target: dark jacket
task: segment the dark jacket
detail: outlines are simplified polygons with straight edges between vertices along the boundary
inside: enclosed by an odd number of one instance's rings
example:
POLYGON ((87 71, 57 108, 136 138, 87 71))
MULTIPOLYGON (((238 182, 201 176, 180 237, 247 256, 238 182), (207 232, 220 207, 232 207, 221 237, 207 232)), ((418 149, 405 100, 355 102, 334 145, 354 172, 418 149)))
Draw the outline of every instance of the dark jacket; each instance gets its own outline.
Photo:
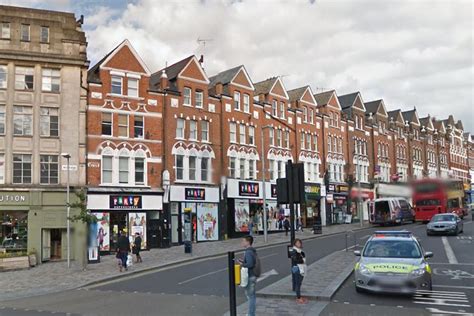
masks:
POLYGON ((139 236, 134 239, 134 245, 135 251, 139 251, 141 248, 142 240, 143 239, 139 236))
POLYGON ((249 278, 250 277, 255 276, 254 269, 254 268, 256 264, 256 252, 255 248, 251 247, 247 247, 244 253, 244 259, 242 265, 244 267, 248 269, 249 278))
POLYGON ((290 252, 291 258, 291 265, 294 266, 298 265, 299 264, 304 264, 305 253, 302 250, 301 253, 300 253, 294 249, 293 248, 290 252))
POLYGON ((118 240, 117 244, 119 251, 126 252, 128 252, 130 248, 130 243, 128 237, 124 235, 121 235, 118 240))

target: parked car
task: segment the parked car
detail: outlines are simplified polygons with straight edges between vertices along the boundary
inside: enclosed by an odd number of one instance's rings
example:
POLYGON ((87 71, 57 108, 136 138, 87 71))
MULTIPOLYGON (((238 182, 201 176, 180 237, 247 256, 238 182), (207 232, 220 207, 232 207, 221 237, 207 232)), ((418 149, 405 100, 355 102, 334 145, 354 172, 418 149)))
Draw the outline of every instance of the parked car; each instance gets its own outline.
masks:
POLYGON ((382 225, 391 224, 402 224, 408 222, 415 222, 415 214, 411 206, 405 198, 392 197, 390 198, 381 198, 377 199, 372 203, 371 207, 371 211, 370 222, 373 224, 378 224, 382 225))
POLYGON ((446 213, 442 214, 438 214, 433 216, 431 220, 427 225, 427 235, 442 234, 448 234, 457 235, 463 232, 463 222, 461 218, 457 215, 452 213, 446 213))

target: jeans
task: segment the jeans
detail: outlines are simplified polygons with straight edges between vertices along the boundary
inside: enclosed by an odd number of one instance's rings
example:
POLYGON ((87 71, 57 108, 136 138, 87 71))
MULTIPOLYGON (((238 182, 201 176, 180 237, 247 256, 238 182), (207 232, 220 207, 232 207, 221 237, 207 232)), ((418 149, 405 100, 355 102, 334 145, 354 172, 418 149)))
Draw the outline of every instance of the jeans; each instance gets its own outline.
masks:
POLYGON ((256 310, 256 282, 257 278, 256 276, 252 276, 250 277, 249 277, 247 286, 245 288, 245 294, 248 300, 248 315, 251 316, 255 316, 256 310))
POLYGON ((127 268, 127 262, 128 256, 128 252, 124 251, 120 251, 120 257, 121 263, 123 268, 127 268))
POLYGON ((301 298, 301 287, 303 280, 304 276, 303 276, 298 272, 296 273, 292 273, 292 276, 293 288, 296 292, 296 296, 298 299, 301 298))

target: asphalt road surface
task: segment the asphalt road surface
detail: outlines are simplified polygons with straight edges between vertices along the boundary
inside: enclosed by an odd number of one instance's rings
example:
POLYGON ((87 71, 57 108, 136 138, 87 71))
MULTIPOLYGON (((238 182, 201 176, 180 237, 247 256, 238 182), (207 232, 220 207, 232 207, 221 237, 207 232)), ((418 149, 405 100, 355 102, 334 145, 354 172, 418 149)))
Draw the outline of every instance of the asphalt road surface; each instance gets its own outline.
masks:
MULTIPOLYGON (((184 264, 135 275, 83 289, 0 303, 0 315, 49 315, 53 313, 60 315, 129 315, 204 315, 208 316, 221 315, 228 310, 228 288, 227 255, 215 258, 199 260, 184 264)), ((439 274, 435 279, 435 290, 465 292, 470 289, 448 288, 437 288, 438 285, 464 284, 455 280, 451 280, 453 267, 465 271, 465 266, 450 266, 440 237, 424 237, 424 225, 412 224, 401 227, 413 231, 422 237, 422 242, 426 250, 435 252, 434 264, 439 274)), ((290 274, 289 261, 286 255, 286 245, 278 245, 258 250, 262 265, 263 275, 256 288, 262 288, 290 274)), ((304 246, 307 257, 308 265, 333 252, 344 249, 346 243, 345 233, 304 241, 304 246)), ((371 296, 360 297, 355 293, 351 277, 336 295, 335 301, 328 305, 324 312, 328 315, 337 314, 349 305, 366 307, 375 302, 371 296)), ((472 256, 472 240, 449 237, 448 239, 458 262, 471 262, 470 268, 474 268, 472 256), (467 253, 467 249, 471 249, 471 254, 467 253)), ((353 247, 354 243, 363 245, 373 231, 383 229, 400 229, 400 227, 384 228, 377 227, 359 231, 349 235, 349 246, 353 247)), ((408 307, 406 298, 379 298, 378 306, 383 306, 382 302, 386 301, 390 302, 400 300, 408 307)), ((466 224, 464 233, 461 237, 472 236, 472 224, 466 224)), ((243 289, 237 288, 238 304, 244 301, 243 289)), ((415 311, 424 311, 426 306, 412 302, 415 311)), ((396 306, 403 303, 391 304, 387 303, 386 306, 396 306)), ((473 283, 466 283, 465 287, 472 287, 473 283)), ((243 254, 236 254, 237 258, 243 254)), ((385 315, 380 312, 376 315, 385 315)))
POLYGON ((354 286, 354 279, 353 275, 345 282, 333 298, 332 302, 324 309, 322 315, 362 315, 366 316, 373 315, 457 315, 474 316, 474 246, 473 242, 474 230, 473 221, 465 219, 464 224, 464 232, 457 236, 426 236, 424 225, 414 227, 412 230, 419 239, 425 251, 432 251, 434 256, 430 261, 433 271, 433 291, 423 291, 412 297, 362 293, 356 293, 354 286))

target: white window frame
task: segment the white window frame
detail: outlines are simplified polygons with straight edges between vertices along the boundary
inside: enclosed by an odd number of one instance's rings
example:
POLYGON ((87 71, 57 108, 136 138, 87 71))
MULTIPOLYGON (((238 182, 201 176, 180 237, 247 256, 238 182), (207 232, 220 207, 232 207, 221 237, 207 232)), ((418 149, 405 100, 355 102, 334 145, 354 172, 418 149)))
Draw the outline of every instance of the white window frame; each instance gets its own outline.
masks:
POLYGON ((202 91, 195 91, 195 104, 196 108, 203 108, 204 100, 204 92, 202 91))
POLYGON ((240 124, 239 127, 239 140, 240 144, 246 144, 246 128, 245 124, 240 124))
POLYGON ((251 126, 249 126, 249 145, 255 145, 255 127, 251 126))
POLYGON ((128 114, 118 114, 118 137, 123 138, 129 138, 130 130, 130 128, 129 123, 130 119, 128 114), (122 124, 121 125, 120 118, 122 117, 126 117, 126 125, 122 124), (120 133, 121 128, 123 128, 126 127, 126 136, 121 135, 121 131, 120 133))
POLYGON ((285 115, 286 110, 286 108, 285 110, 286 104, 282 101, 280 101, 280 117, 281 119, 285 119, 286 113, 285 115))
POLYGON ((55 185, 59 183, 59 156, 56 155, 42 154, 40 156, 40 184, 43 185, 55 185), (42 172, 45 167, 47 168, 47 182, 43 182, 42 176, 41 174, 42 172), (56 169, 57 178, 56 176, 56 181, 54 183, 54 179, 51 175, 51 171, 54 171, 53 167, 54 168, 56 169), (56 161, 51 161, 52 158, 54 160, 55 157, 56 161), (42 161, 43 159, 47 159, 47 161, 42 161))
POLYGON ((40 136, 43 137, 59 137, 60 124, 59 119, 60 115, 59 114, 59 109, 57 108, 44 107, 40 107, 40 136), (48 125, 47 129, 47 133, 43 133, 43 125, 48 125), (51 118, 56 116, 56 122, 52 122, 51 118), (52 133, 53 130, 53 132, 56 130, 56 134, 52 133), (54 125, 57 125, 55 130, 54 125), (44 112, 47 111, 49 112, 44 112))
POLYGON ((40 43, 44 43, 43 44, 51 42, 50 41, 50 28, 47 26, 41 26, 40 29, 40 43), (44 40, 43 35, 43 31, 46 30, 46 36, 47 34, 46 40, 44 40))
POLYGON ((123 77, 115 75, 111 75, 111 84, 110 93, 114 95, 122 95, 123 93, 123 77), (118 85, 118 79, 120 82, 120 93, 118 93, 114 92, 114 87, 117 87, 118 85))
POLYGON ((274 100, 272 102, 272 115, 276 117, 278 117, 278 101, 274 100))
POLYGON ((203 120, 201 122, 201 141, 205 142, 209 142, 209 121, 203 120))
POLYGON ((106 136, 112 136, 113 134, 113 113, 109 112, 101 112, 101 135, 106 136), (104 123, 103 116, 106 115, 110 115, 110 123, 106 125, 110 125, 110 134, 105 134, 104 135, 102 125, 103 127, 104 123))
POLYGON ((193 140, 196 141, 198 136, 198 125, 196 120, 189 120, 189 140, 193 140))
POLYGON ((185 179, 185 173, 184 175, 185 169, 185 155, 183 154, 176 154, 175 157, 175 162, 174 166, 175 172, 175 178, 177 181, 181 181, 185 179), (181 157, 182 159, 182 163, 181 167, 178 167, 178 158, 181 157), (181 177, 178 177, 179 173, 180 170, 181 172, 181 177))
POLYGON ((33 169, 33 165, 32 167, 33 162, 32 155, 30 154, 13 154, 13 159, 12 164, 13 162, 12 173, 12 183, 15 184, 30 184, 32 183, 33 173, 32 175, 33 169), (21 164, 21 182, 15 182, 15 175, 14 177, 15 169, 15 163, 20 164, 21 164), (26 167, 25 169, 25 164, 29 164, 29 170, 30 171, 29 182, 25 180, 25 170, 28 170, 26 167), (19 162, 15 162, 15 157, 17 156, 21 156, 21 161, 19 162), (26 160, 24 159, 27 158, 26 160))
POLYGON ((5 156, 2 152, 0 155, 0 184, 4 184, 5 182, 5 156))
POLYGON ((58 69, 43 68, 42 71, 42 91, 44 92, 48 92, 59 93, 61 90, 61 71, 58 69))
POLYGON ((3 103, 1 106, 0 104, 0 135, 5 135, 6 129, 6 107, 3 103))
POLYGON ((290 148, 290 133, 289 131, 285 131, 285 146, 286 148, 290 148))
POLYGON ((127 80, 127 94, 128 96, 138 98, 139 96, 139 79, 135 78, 128 77, 127 80), (133 82, 135 86, 134 87, 131 83, 133 82))
POLYGON ((183 90, 183 105, 188 106, 192 106, 192 99, 191 101, 192 95, 192 89, 188 87, 184 87, 183 90))
POLYGON ((34 82, 35 72, 34 68, 32 67, 26 67, 16 66, 15 69, 15 90, 34 90, 35 86, 34 82), (31 81, 32 86, 31 88, 26 86, 27 82, 31 82, 27 80, 27 76, 31 76, 31 81))
POLYGON ((246 113, 250 113, 250 96, 248 94, 244 94, 243 96, 243 100, 244 112, 246 113))
POLYGON ((2 22, 1 25, 1 35, 0 33, 1 39, 7 40, 5 39, 11 39, 11 26, 10 22, 2 22))
POLYGON ((6 65, 0 65, 0 89, 6 89, 8 86, 8 69, 6 65))
POLYGON ((123 152, 119 154, 118 159, 118 183, 121 184, 129 184, 130 182, 130 162, 131 158, 129 154, 124 152, 123 152), (121 175, 123 174, 126 173, 127 180, 125 182, 121 180, 121 175), (126 161, 126 165, 121 163, 122 161, 126 161), (126 167, 126 169, 122 169, 122 167, 126 167))
POLYGON ((13 135, 16 136, 32 136, 33 134, 33 108, 28 106, 16 106, 16 104, 13 108, 14 112, 13 117, 13 135), (21 133, 15 133, 15 122, 17 118, 14 116, 20 116, 21 118, 21 133), (16 112, 17 109, 21 109, 21 112, 16 112))
POLYGON ((276 141, 277 139, 277 145, 278 147, 282 147, 282 131, 281 129, 277 129, 277 136, 276 141))
POLYGON ((191 154, 187 157, 188 159, 188 180, 191 181, 198 181, 198 159, 197 155, 191 154), (191 161, 194 161, 194 167, 191 166, 191 161))
POLYGON ((236 91, 234 93, 234 110, 236 110, 240 111, 241 109, 241 107, 240 92, 236 91))
POLYGON ((147 175, 146 177, 147 171, 147 167, 146 156, 140 156, 136 155, 134 158, 134 181, 135 185, 146 185, 147 183, 147 175), (143 171, 142 169, 143 177, 143 182, 137 181, 137 162, 138 162, 141 161, 143 162, 143 171))
POLYGON ((176 127, 176 131, 175 138, 178 139, 184 139, 185 137, 185 119, 181 118, 178 118, 177 120, 176 127), (180 128, 180 123, 182 123, 182 125, 180 128))
POLYGON ((237 158, 232 156, 230 157, 229 158, 229 177, 232 178, 236 178, 236 171, 237 167, 236 162, 237 164, 237 158))
POLYGON ((105 153, 107 154, 102 154, 101 159, 101 183, 104 184, 112 184, 113 182, 113 172, 114 156, 111 154, 105 153), (110 169, 105 169, 105 165, 104 160, 106 159, 110 159, 110 169), (105 181, 104 173, 106 172, 110 172, 110 181, 108 182, 105 181))
POLYGON ((136 115, 135 113, 134 118, 134 138, 139 139, 144 139, 145 135, 145 116, 141 115, 136 115), (137 118, 141 118, 142 125, 141 127, 136 125, 137 121, 137 118), (137 136, 136 130, 138 129, 136 128, 141 129, 141 136, 139 135, 137 136))
POLYGON ((237 124, 235 122, 231 122, 229 125, 229 129, 230 143, 237 143, 237 124))
POLYGON ((276 145, 275 144, 274 133, 274 129, 275 128, 271 127, 269 129, 269 144, 272 146, 276 145))
POLYGON ((25 42, 29 42, 31 39, 31 26, 28 24, 21 24, 20 29, 20 41, 25 42), (28 32, 27 33, 27 39, 24 38, 24 31, 28 32))

